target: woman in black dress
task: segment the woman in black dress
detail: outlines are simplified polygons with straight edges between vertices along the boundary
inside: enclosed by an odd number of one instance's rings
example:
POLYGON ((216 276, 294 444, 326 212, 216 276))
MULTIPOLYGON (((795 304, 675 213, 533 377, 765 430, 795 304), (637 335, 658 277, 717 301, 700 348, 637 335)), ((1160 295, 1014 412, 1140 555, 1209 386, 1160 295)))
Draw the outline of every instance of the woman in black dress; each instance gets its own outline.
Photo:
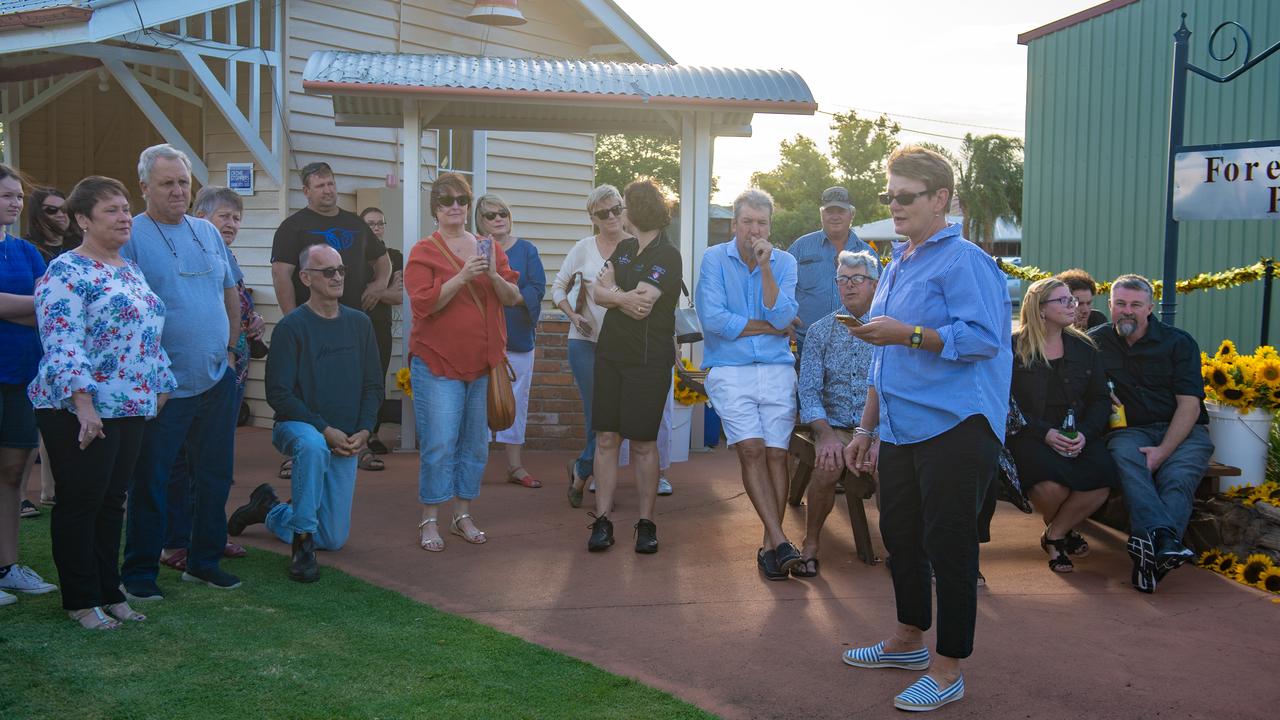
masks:
POLYGON ((1072 558, 1087 555, 1089 546, 1074 528, 1103 504, 1116 480, 1116 470, 1102 437, 1107 427, 1110 403, 1100 356, 1092 340, 1073 325, 1078 301, 1063 281, 1048 277, 1029 286, 1021 310, 1021 327, 1013 334, 1014 366, 1011 393, 1028 424, 1005 441, 1014 457, 1024 490, 1047 526, 1039 542, 1049 557, 1049 568, 1056 572, 1072 572, 1072 558), (1063 428, 1069 412, 1074 417, 1075 433, 1063 428))

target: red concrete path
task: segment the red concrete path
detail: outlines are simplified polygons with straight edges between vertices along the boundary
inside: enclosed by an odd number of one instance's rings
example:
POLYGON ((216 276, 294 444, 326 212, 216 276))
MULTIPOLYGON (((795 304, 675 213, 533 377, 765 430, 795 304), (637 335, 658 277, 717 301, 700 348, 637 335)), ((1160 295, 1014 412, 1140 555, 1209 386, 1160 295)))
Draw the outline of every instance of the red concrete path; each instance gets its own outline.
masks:
MULTIPOLYGON (((855 559, 845 511, 839 502, 824 534, 822 576, 811 581, 763 582, 754 564, 761 528, 741 487, 734 456, 721 449, 673 468, 676 493, 658 503, 659 554, 641 557, 630 549, 636 499, 627 482, 614 513, 619 544, 604 554, 587 553, 588 507, 573 511, 564 498, 566 453, 528 453, 526 467, 545 483, 538 491, 502 482, 504 466, 496 454, 473 512, 491 541, 476 547, 448 534, 445 553, 427 553, 417 548, 416 456, 390 455, 386 472, 360 474, 350 543, 339 553, 321 555, 322 565, 337 567, 379 585, 661 688, 726 718, 900 718, 890 699, 919 675, 908 671, 853 669, 839 662, 843 648, 880 640, 895 620, 891 584, 884 566, 867 567, 855 559)), ((965 666, 967 697, 940 713, 953 718, 1274 718, 1280 707, 1280 606, 1267 596, 1197 568, 1174 572, 1155 595, 1139 594, 1128 587, 1128 560, 1118 534, 1091 524, 1084 532, 1095 551, 1068 576, 1051 573, 1037 544, 1037 520, 1002 504, 993 528, 994 542, 983 547, 982 566, 989 585, 980 591, 976 654, 965 666)), ((273 480, 278 461, 266 431, 245 429, 238 435, 237 478, 230 506, 241 504, 255 484, 270 479, 287 498, 287 482, 273 480)), ((287 549, 258 526, 245 533, 245 542, 281 552, 287 549)), ((803 537, 802 511, 789 513, 785 524, 796 542, 803 537)), ((875 511, 868 508, 879 553, 875 511)))

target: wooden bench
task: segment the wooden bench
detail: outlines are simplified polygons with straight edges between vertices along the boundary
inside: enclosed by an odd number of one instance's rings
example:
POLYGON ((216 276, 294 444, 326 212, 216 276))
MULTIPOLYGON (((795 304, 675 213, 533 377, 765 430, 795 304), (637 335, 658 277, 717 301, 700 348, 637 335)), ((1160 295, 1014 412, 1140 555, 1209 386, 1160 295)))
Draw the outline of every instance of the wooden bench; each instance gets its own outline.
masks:
MULTIPOLYGON (((871 475, 864 473, 852 473, 846 469, 837 481, 843 483, 857 556, 866 564, 873 565, 879 562, 874 551, 863 501, 874 496, 876 489, 874 480, 871 475)), ((799 462, 789 482, 788 504, 799 507, 807 489, 815 463, 815 448, 812 431, 807 425, 797 426, 791 437, 789 452, 799 462)))
MULTIPOLYGON (((1121 488, 1114 488, 1107 501, 1092 515, 1093 519, 1103 524, 1126 533, 1129 533, 1129 518, 1121 488)), ((1219 491, 1218 482, 1219 478, 1241 476, 1241 468, 1211 461, 1194 494, 1197 499, 1206 499, 1219 491)))

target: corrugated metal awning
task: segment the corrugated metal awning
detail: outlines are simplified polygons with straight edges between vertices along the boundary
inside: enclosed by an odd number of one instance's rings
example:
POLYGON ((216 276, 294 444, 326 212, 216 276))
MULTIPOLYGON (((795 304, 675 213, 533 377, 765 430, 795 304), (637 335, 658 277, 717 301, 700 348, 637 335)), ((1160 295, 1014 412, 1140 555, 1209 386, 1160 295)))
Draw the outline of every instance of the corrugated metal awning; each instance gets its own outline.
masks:
POLYGON ((675 133, 671 112, 689 110, 715 112, 718 134, 746 134, 753 112, 812 115, 818 108, 805 81, 793 71, 709 68, 688 66, 551 59, 369 53, 322 51, 311 55, 303 74, 303 86, 308 93, 332 95, 338 124, 398 127, 404 98, 440 103, 432 122, 433 126, 597 132, 616 131, 675 133))

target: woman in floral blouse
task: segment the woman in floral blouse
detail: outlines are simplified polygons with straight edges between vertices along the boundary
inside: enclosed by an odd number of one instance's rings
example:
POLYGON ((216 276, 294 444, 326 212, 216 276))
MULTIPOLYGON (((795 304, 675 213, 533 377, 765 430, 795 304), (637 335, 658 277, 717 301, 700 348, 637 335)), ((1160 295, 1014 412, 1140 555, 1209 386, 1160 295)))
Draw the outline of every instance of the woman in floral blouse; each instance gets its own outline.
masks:
POLYGON ((50 457, 58 501, 51 520, 52 549, 61 583, 63 606, 72 618, 88 629, 114 629, 123 621, 142 621, 145 617, 131 609, 119 588, 118 556, 126 493, 142 441, 144 420, 156 415, 176 383, 160 341, 166 307, 147 285, 140 270, 117 252, 130 238, 132 220, 125 186, 110 178, 91 176, 76 185, 66 204, 74 222, 83 230, 83 245, 56 258, 36 287, 35 302, 38 329, 45 353, 29 392, 50 457))

